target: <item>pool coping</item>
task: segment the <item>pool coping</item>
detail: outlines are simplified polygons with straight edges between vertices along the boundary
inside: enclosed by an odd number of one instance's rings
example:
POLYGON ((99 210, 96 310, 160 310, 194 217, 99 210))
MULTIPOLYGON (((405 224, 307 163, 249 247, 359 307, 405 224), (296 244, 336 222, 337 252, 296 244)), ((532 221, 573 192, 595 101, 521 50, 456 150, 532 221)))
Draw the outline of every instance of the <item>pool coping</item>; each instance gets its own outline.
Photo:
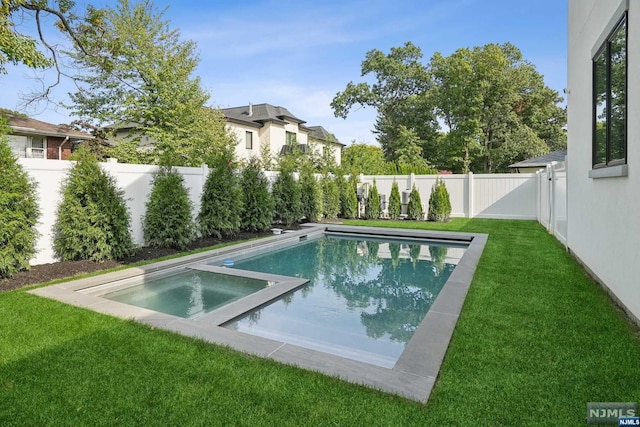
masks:
POLYGON ((421 402, 426 402, 434 385, 475 271, 488 237, 484 234, 322 224, 306 224, 301 230, 242 243, 183 257, 36 289, 30 293, 124 319, 132 319, 151 326, 233 348, 242 352, 268 358, 375 388, 421 402), (204 260, 221 259, 230 254, 247 255, 260 249, 274 249, 295 243, 304 238, 318 236, 326 232, 347 233, 351 235, 391 237, 410 239, 435 239, 440 241, 468 243, 468 247, 393 368, 385 368, 297 346, 228 329, 221 326, 260 306, 265 306, 285 293, 292 292, 306 283, 306 279, 200 265, 204 260), (96 294, 98 288, 114 282, 123 282, 146 275, 178 269, 183 267, 194 268, 273 281, 273 285, 194 319, 186 319, 105 299, 96 294))

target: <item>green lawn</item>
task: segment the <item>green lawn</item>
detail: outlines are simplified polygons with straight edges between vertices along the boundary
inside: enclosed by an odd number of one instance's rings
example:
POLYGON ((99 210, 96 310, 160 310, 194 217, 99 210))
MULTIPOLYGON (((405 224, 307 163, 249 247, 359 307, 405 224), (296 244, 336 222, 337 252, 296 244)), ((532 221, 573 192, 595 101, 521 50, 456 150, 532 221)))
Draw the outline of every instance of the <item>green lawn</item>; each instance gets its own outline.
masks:
POLYGON ((444 224, 378 221, 349 223, 383 226, 409 226, 444 230, 489 233, 489 239, 471 287, 434 391, 427 406, 317 374, 246 355, 202 342, 15 291, 0 294, 0 425, 347 425, 421 426, 468 425, 585 425, 587 401, 640 401, 640 341, 638 329, 629 323, 601 289, 589 279, 559 243, 535 222, 460 219, 444 224))

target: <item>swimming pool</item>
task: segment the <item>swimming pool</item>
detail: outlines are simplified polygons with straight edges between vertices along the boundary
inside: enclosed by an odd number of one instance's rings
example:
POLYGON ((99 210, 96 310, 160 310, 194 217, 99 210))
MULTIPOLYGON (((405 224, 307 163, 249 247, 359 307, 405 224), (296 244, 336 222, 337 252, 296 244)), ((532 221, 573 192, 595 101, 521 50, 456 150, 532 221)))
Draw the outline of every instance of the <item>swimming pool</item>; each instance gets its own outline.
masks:
POLYGON ((267 306, 247 313, 244 317, 225 324, 226 328, 288 343, 383 367, 392 368, 463 254, 467 245, 414 240, 382 239, 373 237, 333 236, 319 237, 285 248, 235 262, 232 268, 306 278, 310 281, 295 292, 285 295, 267 306))
POLYGON ((481 234, 455 233, 334 225, 313 225, 297 231, 172 260, 38 289, 32 293, 123 318, 132 318, 155 327, 229 346, 235 349, 321 372, 421 401, 428 398, 487 237, 481 234), (191 302, 176 312, 143 303, 136 306, 113 300, 114 296, 130 293, 134 287, 144 287, 153 300, 160 294, 172 295, 171 276, 184 278, 188 285, 180 290, 191 302), (220 278, 246 284, 242 293, 229 283, 219 285, 220 278), (204 303, 207 292, 217 295, 208 303, 204 303), (233 265, 225 265, 225 261, 233 260, 233 265))

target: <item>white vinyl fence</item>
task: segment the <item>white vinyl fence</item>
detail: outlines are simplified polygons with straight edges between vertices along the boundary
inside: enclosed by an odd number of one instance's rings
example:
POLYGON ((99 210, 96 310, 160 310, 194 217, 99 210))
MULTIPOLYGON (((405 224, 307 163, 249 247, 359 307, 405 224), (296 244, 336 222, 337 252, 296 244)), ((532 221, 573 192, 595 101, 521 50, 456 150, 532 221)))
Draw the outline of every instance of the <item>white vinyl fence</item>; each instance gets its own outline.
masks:
MULTIPOLYGON (((566 163, 558 163, 541 172, 526 174, 479 174, 441 175, 450 195, 453 217, 537 220, 562 241, 566 243, 566 163)), ((56 211, 61 199, 61 186, 74 162, 37 159, 19 159, 19 163, 36 183, 41 214, 38 226, 40 237, 37 243, 37 254, 31 261, 32 266, 56 261, 52 246, 56 211)), ((117 184, 124 192, 131 215, 133 237, 136 244, 143 244, 142 219, 156 166, 124 164, 113 162, 101 163, 101 167, 116 179, 117 184)), ((404 204, 408 199, 408 195, 414 184, 418 190, 426 211, 432 187, 436 180, 436 175, 381 176, 359 175, 359 182, 372 184, 374 179, 381 196, 388 202, 393 180, 397 180, 404 204)), ((194 207, 194 217, 199 210, 200 198, 209 170, 207 166, 197 167, 180 167, 176 168, 183 176, 194 207)), ((272 183, 278 172, 266 171, 266 175, 272 183)))
POLYGON ((538 210, 537 219, 547 230, 555 235, 557 239, 566 246, 567 244, 567 161, 558 163, 554 162, 541 171, 537 173, 538 183, 537 181, 538 190, 537 194, 538 204, 538 210))
MULTIPOLYGON (((536 174, 470 174, 444 175, 439 176, 444 182, 449 193, 452 209, 451 217, 515 219, 532 220, 537 219, 536 180, 536 174)), ((424 210, 426 211, 432 188, 436 181, 437 175, 411 175, 397 176, 378 176, 360 175, 360 181, 372 185, 374 180, 377 188, 382 197, 388 202, 394 178, 398 184, 403 204, 407 202, 409 194, 414 184, 419 191, 424 210)))
MULTIPOLYGON (((59 160, 29 159, 22 158, 18 160, 24 169, 36 182, 41 214, 39 220, 38 229, 40 237, 37 243, 37 254, 31 261, 32 266, 56 261, 53 250, 53 228, 55 223, 57 207, 61 200, 61 186, 74 162, 59 160)), ((128 207, 131 214, 131 222, 134 241, 138 244, 143 244, 142 221, 154 171, 158 170, 157 166, 147 165, 123 164, 115 162, 100 163, 102 168, 115 178, 118 187, 124 191, 128 207)), ((208 166, 196 167, 180 167, 176 168, 184 177, 185 185, 189 190, 190 198, 194 205, 194 215, 199 211, 200 197, 208 172, 208 166)))

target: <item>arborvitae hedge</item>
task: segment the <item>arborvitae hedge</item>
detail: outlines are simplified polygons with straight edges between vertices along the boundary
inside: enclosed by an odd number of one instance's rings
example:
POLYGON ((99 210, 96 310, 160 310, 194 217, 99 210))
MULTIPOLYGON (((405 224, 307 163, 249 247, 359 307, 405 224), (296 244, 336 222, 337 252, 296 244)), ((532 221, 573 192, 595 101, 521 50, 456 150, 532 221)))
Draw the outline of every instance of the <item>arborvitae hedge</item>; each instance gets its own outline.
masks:
POLYGON ((73 260, 88 259, 96 261, 111 259, 121 259, 131 254, 134 248, 130 230, 130 214, 125 203, 124 192, 117 188, 114 178, 101 169, 95 156, 80 148, 73 158, 78 161, 71 169, 62 187, 63 198, 57 210, 57 218, 54 229, 55 235, 53 245, 54 251, 61 260, 73 260))
POLYGON ((394 178, 389 199, 388 210, 388 214, 390 219, 396 219, 400 217, 401 211, 401 201, 400 196, 399 187, 397 183, 394 178))
POLYGON ((287 226, 289 226, 299 221, 302 215, 301 196, 300 184, 296 180, 293 175, 293 169, 288 165, 281 165, 279 173, 272 187, 272 193, 275 203, 275 220, 287 226))
POLYGON ((323 213, 325 218, 332 220, 337 218, 340 210, 340 195, 338 187, 333 177, 326 173, 321 179, 323 198, 323 213))
POLYGON ((241 229, 252 232, 265 231, 271 226, 274 213, 274 202, 271 194, 269 191, 269 183, 260 166, 260 161, 253 157, 244 168, 241 176, 240 183, 242 194, 241 229))
POLYGON ((200 232, 205 237, 214 236, 218 238, 235 235, 241 229, 242 197, 242 191, 239 178, 233 170, 231 164, 231 159, 221 156, 214 164, 207 178, 201 198, 200 211, 197 218, 200 232))
POLYGON ((29 262, 36 252, 36 241, 39 234, 36 229, 36 224, 40 213, 38 208, 36 188, 35 184, 17 162, 16 158, 12 152, 5 137, 0 135, 0 278, 8 278, 18 271, 29 269, 29 262))
POLYGON ((365 209, 365 219, 379 219, 381 211, 380 204, 380 198, 375 179, 374 178, 373 184, 369 190, 369 193, 366 200, 365 209))
POLYGON ((422 204, 420 195, 415 185, 414 184, 412 190, 409 196, 409 200, 407 208, 407 215, 408 219, 415 220, 422 220, 424 213, 422 208, 422 204))
POLYGON ((429 201, 428 220, 432 221, 445 222, 450 220, 451 208, 450 198, 444 182, 441 178, 437 178, 436 182, 432 188, 432 189, 429 201))
POLYGON ((150 246, 165 248, 185 249, 194 239, 194 224, 192 216, 192 204, 189 198, 188 191, 185 186, 183 176, 174 169, 167 167, 161 167, 154 176, 152 184, 152 189, 146 204, 146 212, 143 221, 143 231, 145 242, 150 246))
POLYGON ((340 215, 342 218, 351 219, 357 217, 357 206, 356 183, 355 179, 351 179, 351 175, 347 180, 342 172, 338 172, 336 178, 336 182, 338 186, 340 195, 340 215))
POLYGON ((302 164, 299 182, 300 182, 302 214, 309 222, 317 222, 320 218, 322 214, 322 190, 319 183, 315 177, 313 164, 310 160, 302 164))

